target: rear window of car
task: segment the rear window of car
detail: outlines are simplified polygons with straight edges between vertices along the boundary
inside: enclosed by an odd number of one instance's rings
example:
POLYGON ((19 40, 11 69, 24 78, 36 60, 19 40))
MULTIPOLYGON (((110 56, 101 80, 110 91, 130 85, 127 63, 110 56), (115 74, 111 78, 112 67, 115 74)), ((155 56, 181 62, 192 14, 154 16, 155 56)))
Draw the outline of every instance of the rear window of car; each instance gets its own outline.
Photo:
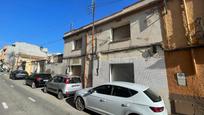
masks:
POLYGON ((25 71, 20 72, 23 74, 29 74, 25 71))
POLYGON ((25 71, 16 71, 17 74, 29 74, 25 71))
POLYGON ((47 79, 51 78, 51 75, 49 74, 39 74, 34 76, 39 76, 39 77, 47 79))
POLYGON ((71 78, 70 81, 70 83, 81 83, 81 82, 80 78, 71 78))
POLYGON ((151 89, 148 89, 143 92, 154 102, 158 102, 161 101, 161 97, 154 93, 151 89))

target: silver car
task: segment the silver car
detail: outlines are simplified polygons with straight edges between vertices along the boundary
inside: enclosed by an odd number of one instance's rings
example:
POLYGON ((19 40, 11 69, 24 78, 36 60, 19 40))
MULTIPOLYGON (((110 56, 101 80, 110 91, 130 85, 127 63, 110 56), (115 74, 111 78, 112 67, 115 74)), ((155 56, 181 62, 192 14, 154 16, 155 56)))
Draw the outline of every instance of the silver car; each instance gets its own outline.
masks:
POLYGON ((58 99, 62 99, 66 96, 68 96, 72 95, 77 91, 81 89, 82 89, 82 87, 81 80, 79 76, 73 76, 61 75, 57 75, 55 76, 47 82, 47 83, 43 89, 43 90, 45 93, 50 92, 57 94, 58 99))
POLYGON ((81 91, 76 92, 75 97, 75 105, 78 110, 84 110, 85 108, 91 110, 100 114, 111 115, 167 115, 167 111, 165 107, 164 103, 161 97, 156 95, 155 93, 151 91, 149 87, 133 83, 123 82, 113 82, 111 83, 107 83, 94 88, 79 90, 81 91))

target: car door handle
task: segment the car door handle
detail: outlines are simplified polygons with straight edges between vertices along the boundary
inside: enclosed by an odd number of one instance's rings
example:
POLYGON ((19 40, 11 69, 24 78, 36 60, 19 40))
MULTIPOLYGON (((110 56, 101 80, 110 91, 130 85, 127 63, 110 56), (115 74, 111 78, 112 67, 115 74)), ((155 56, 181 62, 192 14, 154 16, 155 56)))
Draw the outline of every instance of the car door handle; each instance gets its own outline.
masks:
POLYGON ((106 101, 102 99, 98 100, 101 102, 105 102, 106 101))
POLYGON ((128 104, 121 104, 121 107, 128 107, 128 104))

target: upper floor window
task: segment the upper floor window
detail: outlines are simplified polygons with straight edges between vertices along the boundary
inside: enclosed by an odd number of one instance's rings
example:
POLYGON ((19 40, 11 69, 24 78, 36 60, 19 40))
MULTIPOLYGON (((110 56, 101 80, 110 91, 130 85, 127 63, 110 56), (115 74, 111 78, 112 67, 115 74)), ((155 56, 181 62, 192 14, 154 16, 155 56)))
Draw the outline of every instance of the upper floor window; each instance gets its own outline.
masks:
POLYGON ((122 41, 130 39, 130 24, 126 24, 128 25, 124 25, 113 29, 113 41, 122 41))
POLYGON ((76 39, 78 40, 74 40, 73 46, 74 44, 73 50, 78 50, 82 48, 82 39, 76 39))

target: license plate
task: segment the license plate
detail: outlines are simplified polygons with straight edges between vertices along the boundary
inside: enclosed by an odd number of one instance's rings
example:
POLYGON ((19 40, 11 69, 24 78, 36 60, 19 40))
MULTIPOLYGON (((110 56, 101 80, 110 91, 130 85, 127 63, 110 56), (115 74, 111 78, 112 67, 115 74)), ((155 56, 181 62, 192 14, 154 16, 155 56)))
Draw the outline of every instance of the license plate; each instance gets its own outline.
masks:
POLYGON ((47 82, 49 80, 42 80, 47 82))

